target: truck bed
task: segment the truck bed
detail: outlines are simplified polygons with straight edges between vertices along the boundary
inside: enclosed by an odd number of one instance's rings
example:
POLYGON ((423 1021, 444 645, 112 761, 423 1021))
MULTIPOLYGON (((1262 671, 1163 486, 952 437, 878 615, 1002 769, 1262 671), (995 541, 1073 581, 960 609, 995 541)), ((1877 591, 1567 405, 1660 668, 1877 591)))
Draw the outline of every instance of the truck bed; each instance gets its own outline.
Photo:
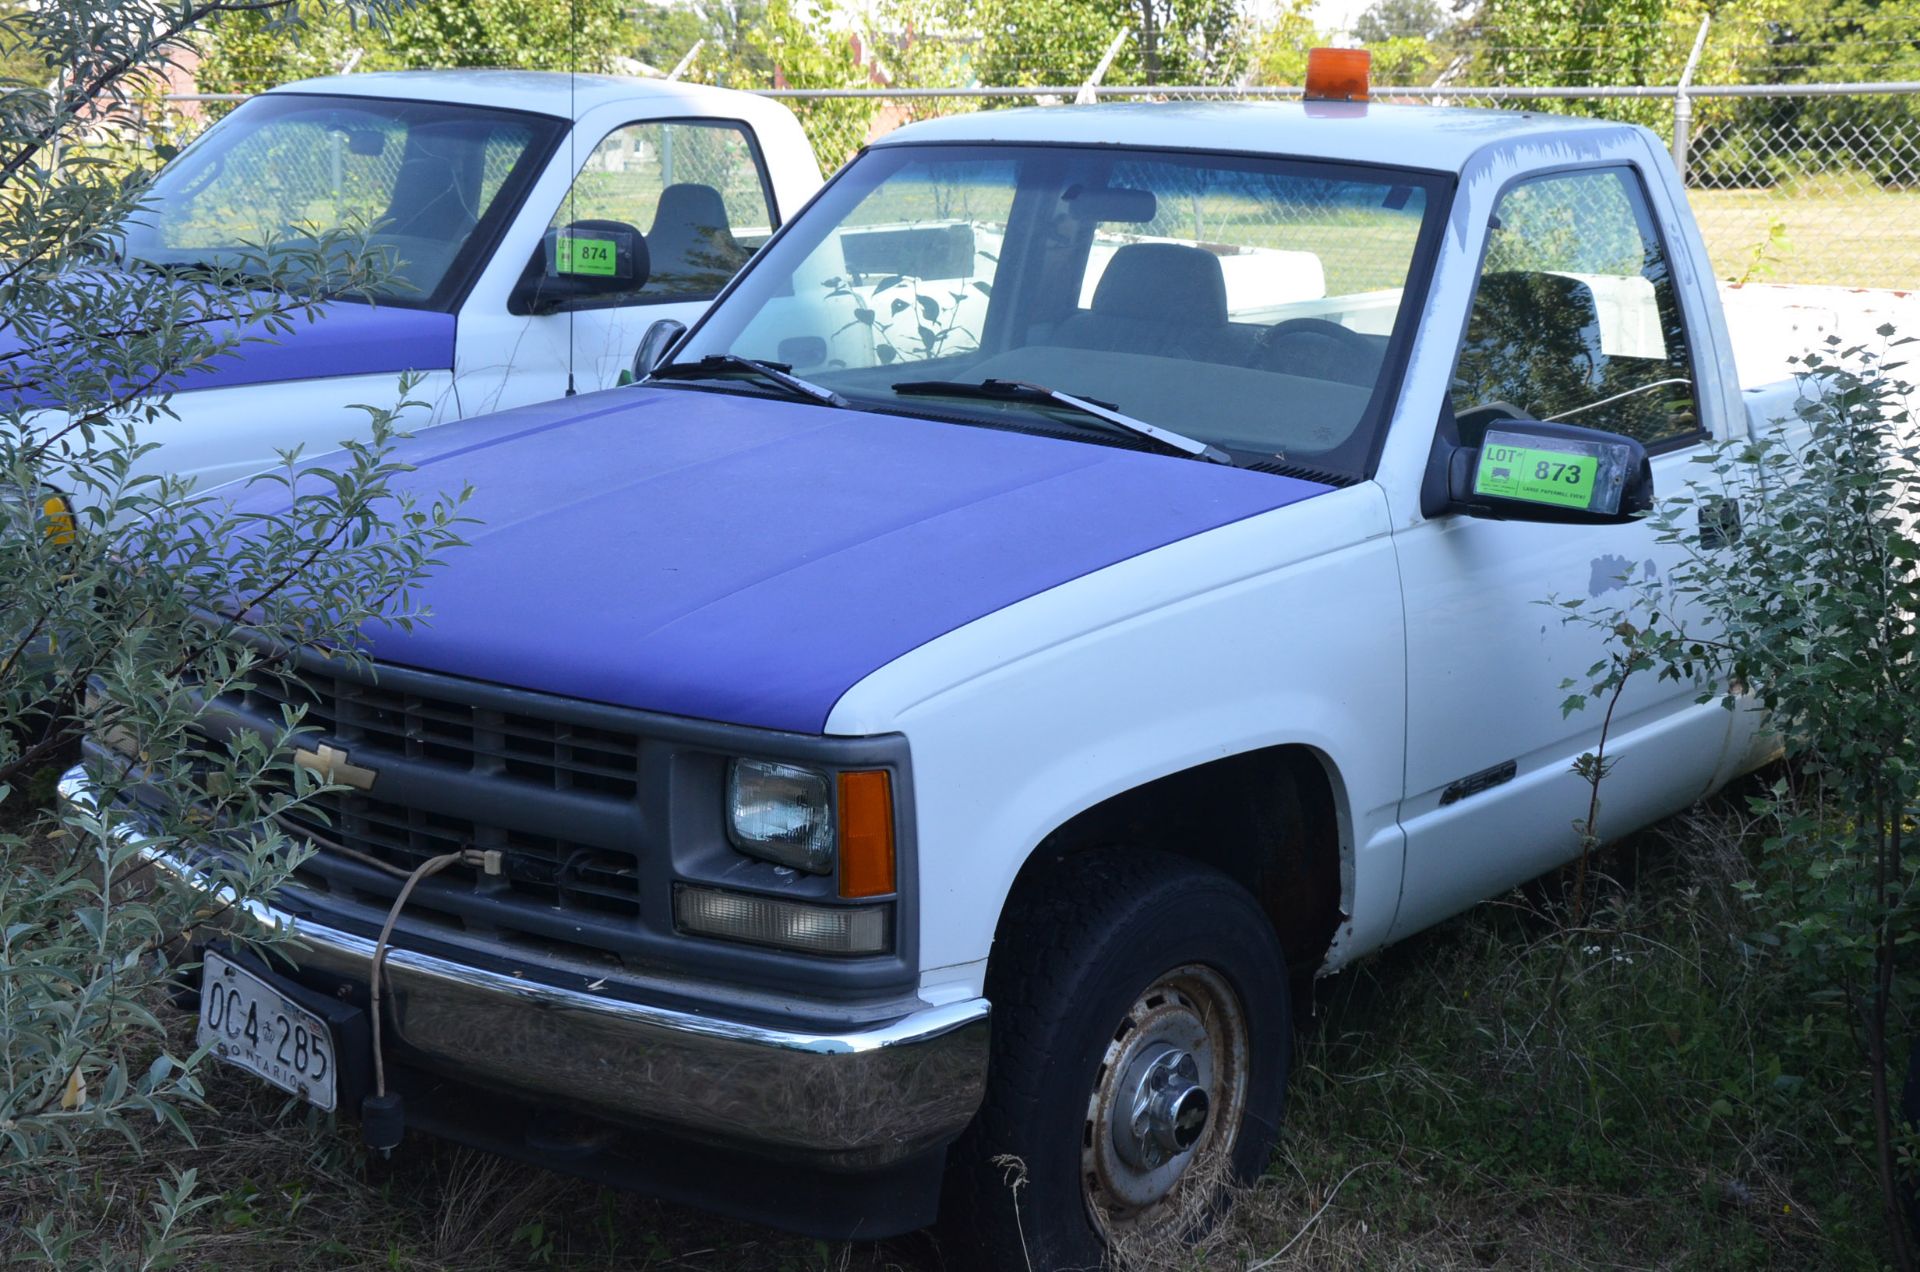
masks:
POLYGON ((1828 335, 1839 335, 1843 348, 1861 343, 1875 348, 1883 342, 1876 329, 1891 322, 1898 334, 1920 337, 1920 292, 1807 285, 1759 284, 1723 284, 1721 294, 1741 383, 1751 389, 1768 388, 1795 375, 1790 357, 1822 348, 1828 335))

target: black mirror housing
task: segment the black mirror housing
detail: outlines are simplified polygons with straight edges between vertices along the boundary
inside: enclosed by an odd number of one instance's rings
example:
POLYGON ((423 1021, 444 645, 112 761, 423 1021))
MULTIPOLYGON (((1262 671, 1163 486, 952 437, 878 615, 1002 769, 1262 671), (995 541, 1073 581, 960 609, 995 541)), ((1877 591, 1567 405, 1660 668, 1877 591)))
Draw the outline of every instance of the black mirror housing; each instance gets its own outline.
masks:
POLYGON ((1624 524, 1635 520, 1653 508, 1653 484, 1649 458, 1641 442, 1619 434, 1567 424, 1520 419, 1502 419, 1488 424, 1478 446, 1446 447, 1434 456, 1443 465, 1447 511, 1483 518, 1568 524, 1624 524))
POLYGON ((637 348, 632 362, 630 374, 632 380, 641 380, 664 361, 674 346, 687 329, 685 324, 676 320, 662 318, 650 324, 637 348))
POLYGON ((645 285, 650 273, 650 259, 644 236, 630 224, 605 220, 581 220, 545 231, 539 254, 540 271, 531 307, 532 312, 547 313, 631 294, 645 285))

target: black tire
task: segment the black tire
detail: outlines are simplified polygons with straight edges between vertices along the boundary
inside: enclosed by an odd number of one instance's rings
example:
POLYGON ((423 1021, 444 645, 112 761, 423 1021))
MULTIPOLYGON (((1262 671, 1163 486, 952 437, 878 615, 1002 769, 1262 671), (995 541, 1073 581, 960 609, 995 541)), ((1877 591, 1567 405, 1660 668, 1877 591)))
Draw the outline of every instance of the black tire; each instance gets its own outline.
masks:
MULTIPOLYGON (((1206 1223, 1226 1178, 1246 1182, 1263 1172, 1279 1129, 1291 1056, 1291 1015, 1286 962, 1270 923, 1247 891, 1217 870, 1154 851, 1112 850, 1069 859, 1015 898, 1002 922, 986 981, 993 1012, 989 1087, 982 1109, 953 1152, 942 1220, 946 1247, 976 1267, 1060 1272, 1103 1266, 1109 1227, 1120 1245, 1177 1241, 1206 1223), (1156 1177, 1117 1157, 1128 1126, 1100 1120, 1101 1092, 1135 1091, 1159 1051, 1154 1033, 1212 1019, 1193 1055, 1206 1057, 1208 1080, 1220 1086, 1194 1148, 1166 1156, 1162 1168, 1184 1172, 1165 1200, 1097 1221, 1094 1196, 1127 1206, 1126 1189, 1150 1193, 1156 1177), (1230 1080, 1236 1063, 1206 1041, 1233 1024, 1244 1034, 1243 1082, 1230 1080), (1196 1003, 1217 1003, 1224 984, 1240 1012, 1199 1010, 1183 1025, 1177 1014, 1196 1003)), ((1134 1134, 1128 1145, 1136 1156, 1144 1139, 1134 1134)))

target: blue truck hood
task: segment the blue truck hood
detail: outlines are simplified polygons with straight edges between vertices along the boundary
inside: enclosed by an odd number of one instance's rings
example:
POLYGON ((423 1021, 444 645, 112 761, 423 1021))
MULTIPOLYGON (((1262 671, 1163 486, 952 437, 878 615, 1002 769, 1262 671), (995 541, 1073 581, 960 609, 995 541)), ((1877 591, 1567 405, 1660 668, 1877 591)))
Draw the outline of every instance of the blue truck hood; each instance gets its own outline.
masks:
MULTIPOLYGON (((451 369, 454 359, 456 322, 452 314, 336 300, 317 307, 311 320, 298 313, 289 316, 290 329, 271 333, 263 327, 230 350, 160 387, 161 391, 181 392, 327 377, 451 369)), ((0 334, 0 360, 29 343, 15 327, 0 334)), ((30 391, 21 394, 32 405, 54 405, 46 393, 30 391)), ((209 325, 209 331, 224 335, 241 324, 225 322, 209 325)))
POLYGON ((452 369, 454 361, 456 321, 452 314, 344 301, 322 304, 311 321, 294 314, 290 330, 269 335, 266 340, 245 342, 178 380, 177 391, 329 377, 452 369))
POLYGON ((385 626, 364 633, 377 660, 629 707, 775 729, 820 732, 843 692, 877 668, 961 625, 1077 577, 1191 535, 1327 491, 1315 483, 1092 444, 930 421, 683 389, 623 388, 435 428, 400 452, 418 468, 402 480, 423 497, 473 484, 467 547, 452 550, 423 589, 431 620, 406 634, 385 626))

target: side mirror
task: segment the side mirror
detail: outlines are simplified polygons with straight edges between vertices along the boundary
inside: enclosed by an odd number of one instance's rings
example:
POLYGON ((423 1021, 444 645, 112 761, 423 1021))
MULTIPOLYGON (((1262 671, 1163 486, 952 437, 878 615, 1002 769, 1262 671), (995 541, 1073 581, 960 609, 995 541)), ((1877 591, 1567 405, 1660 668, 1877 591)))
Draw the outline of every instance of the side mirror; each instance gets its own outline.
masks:
POLYGON ((531 309, 537 313, 549 313, 602 299, 627 295, 644 286, 650 273, 650 260, 644 237, 632 226, 615 221, 583 220, 546 231, 541 244, 541 271, 531 309))
POLYGON ((1502 419, 1487 426, 1480 445, 1452 447, 1435 457, 1445 465, 1446 511, 1493 519, 1580 524, 1625 524, 1651 510, 1654 501, 1651 468, 1644 446, 1635 439, 1595 429, 1524 419, 1502 419))
POLYGON ((671 319, 659 319, 651 324, 644 334, 634 356, 630 373, 633 380, 643 379, 666 359, 672 348, 687 329, 684 323, 671 319))

